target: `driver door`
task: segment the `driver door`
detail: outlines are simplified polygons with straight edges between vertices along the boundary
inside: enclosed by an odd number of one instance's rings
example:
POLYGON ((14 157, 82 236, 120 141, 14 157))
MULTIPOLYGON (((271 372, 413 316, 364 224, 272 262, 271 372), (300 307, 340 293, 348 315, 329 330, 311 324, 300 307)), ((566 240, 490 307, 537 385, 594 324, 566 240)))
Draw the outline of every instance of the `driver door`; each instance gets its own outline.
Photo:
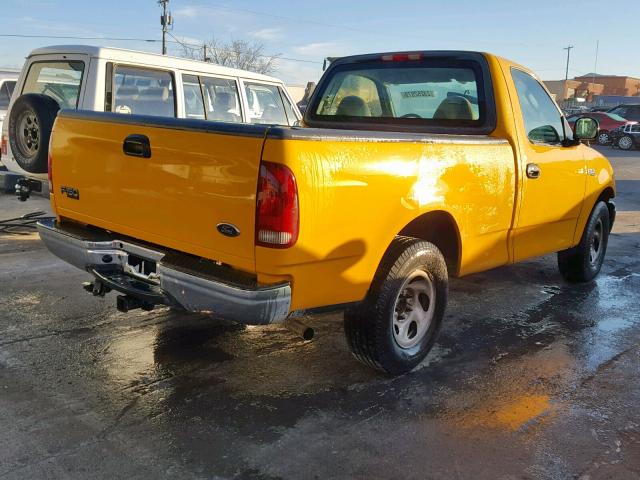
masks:
MULTIPOLYGON (((531 75, 517 68, 511 68, 511 74, 518 103, 513 106, 519 133, 521 186, 520 207, 515 223, 512 240, 515 261, 565 249, 572 246, 577 220, 582 207, 586 182, 583 145, 566 147, 562 145, 563 135, 562 114, 541 83, 531 75)), ((567 124, 566 135, 572 139, 572 132, 567 124)))

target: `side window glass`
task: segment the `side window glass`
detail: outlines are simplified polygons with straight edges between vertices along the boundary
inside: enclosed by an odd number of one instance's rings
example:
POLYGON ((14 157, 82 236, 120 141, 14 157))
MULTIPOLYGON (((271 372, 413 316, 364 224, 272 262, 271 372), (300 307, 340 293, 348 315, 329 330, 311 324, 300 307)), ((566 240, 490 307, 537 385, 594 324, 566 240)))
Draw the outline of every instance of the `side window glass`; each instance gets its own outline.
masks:
POLYGON ((5 84, 8 90, 9 97, 11 97, 15 88, 16 84, 16 81, 6 81, 5 84))
POLYGON ((204 119, 206 118, 205 113, 201 87, 200 86, 200 82, 198 77, 193 75, 182 75, 183 91, 186 118, 204 119))
POLYGON ((174 83, 172 74, 168 72, 135 67, 117 65, 115 69, 114 82, 114 92, 113 111, 117 113, 146 115, 168 117, 175 117, 174 83))
POLYGON ((285 111, 289 125, 294 125, 298 120, 294 111, 293 107, 290 102, 283 89, 280 87, 278 87, 283 103, 284 103, 285 111))
POLYGON ((206 118, 211 121, 216 121, 237 123, 242 122, 241 105, 240 106, 239 94, 236 81, 233 79, 229 79, 210 77, 201 77, 201 82, 204 95, 204 101, 206 114, 206 118))
POLYGON ((523 117, 525 129, 530 142, 538 143, 557 144, 562 141, 563 127, 561 114, 553 101, 537 80, 530 75, 520 70, 513 68, 512 75, 516 88, 523 117))
POLYGON ((248 104, 249 123, 254 123, 288 125, 287 118, 282 100, 277 86, 254 83, 245 83, 245 88, 248 104))
POLYGON ((8 107, 10 99, 10 95, 7 87, 7 83, 6 82, 1 86, 0 91, 0 109, 5 111, 8 107))

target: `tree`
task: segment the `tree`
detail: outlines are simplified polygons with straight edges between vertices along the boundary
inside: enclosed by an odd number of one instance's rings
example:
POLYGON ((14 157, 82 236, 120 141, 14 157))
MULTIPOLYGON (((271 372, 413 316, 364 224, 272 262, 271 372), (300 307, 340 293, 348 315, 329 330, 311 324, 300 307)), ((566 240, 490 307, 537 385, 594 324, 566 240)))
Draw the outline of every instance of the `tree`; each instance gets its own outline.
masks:
POLYGON ((213 38, 199 47, 182 44, 182 56, 193 59, 206 61, 223 66, 241 69, 263 74, 270 74, 274 72, 277 66, 276 63, 281 54, 270 55, 264 54, 264 44, 257 42, 251 42, 244 40, 233 40, 226 42, 213 38))

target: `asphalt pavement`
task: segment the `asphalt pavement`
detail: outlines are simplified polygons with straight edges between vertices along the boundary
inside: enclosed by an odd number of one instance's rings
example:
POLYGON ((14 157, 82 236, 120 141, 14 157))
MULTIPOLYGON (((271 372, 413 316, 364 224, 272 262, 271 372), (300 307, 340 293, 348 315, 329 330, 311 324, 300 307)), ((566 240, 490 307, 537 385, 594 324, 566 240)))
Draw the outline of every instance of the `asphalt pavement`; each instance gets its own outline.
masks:
MULTIPOLYGON (((36 234, 0 236, 0 479, 187 479, 559 479, 639 479, 640 472, 640 153, 604 149, 614 163, 618 185, 618 216, 602 272, 594 283, 571 286, 560 278, 553 255, 452 281, 444 330, 434 350, 417 370, 400 378, 387 377, 358 364, 349 354, 343 334, 341 313, 307 319, 316 330, 316 338, 305 342, 281 326, 243 327, 207 317, 161 309, 118 313, 113 292, 101 300, 85 293, 80 286, 89 276, 57 259, 45 249, 36 234)), ((40 197, 21 204, 8 195, 0 196, 0 220, 49 207, 40 197)))

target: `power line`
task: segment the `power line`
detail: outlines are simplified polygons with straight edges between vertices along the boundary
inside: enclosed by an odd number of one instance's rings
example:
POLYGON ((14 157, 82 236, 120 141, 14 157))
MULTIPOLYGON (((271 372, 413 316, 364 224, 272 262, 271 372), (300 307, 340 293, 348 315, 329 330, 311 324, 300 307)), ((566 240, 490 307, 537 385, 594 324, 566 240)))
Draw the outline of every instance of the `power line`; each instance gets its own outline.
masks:
MULTIPOLYGON (((154 43, 159 43, 163 41, 159 39, 131 38, 109 37, 62 36, 50 35, 11 34, 0 34, 0 37, 21 38, 36 38, 59 39, 84 40, 124 41, 128 41, 154 43)), ((201 48, 203 44, 198 44, 181 41, 171 33, 167 32, 174 40, 166 40, 167 43, 179 44, 188 48, 189 46, 201 48)), ((282 60, 305 63, 318 64, 322 64, 322 62, 310 60, 286 57, 278 57, 278 59, 282 60)), ((272 57, 275 55, 262 55, 265 57, 272 57)))

